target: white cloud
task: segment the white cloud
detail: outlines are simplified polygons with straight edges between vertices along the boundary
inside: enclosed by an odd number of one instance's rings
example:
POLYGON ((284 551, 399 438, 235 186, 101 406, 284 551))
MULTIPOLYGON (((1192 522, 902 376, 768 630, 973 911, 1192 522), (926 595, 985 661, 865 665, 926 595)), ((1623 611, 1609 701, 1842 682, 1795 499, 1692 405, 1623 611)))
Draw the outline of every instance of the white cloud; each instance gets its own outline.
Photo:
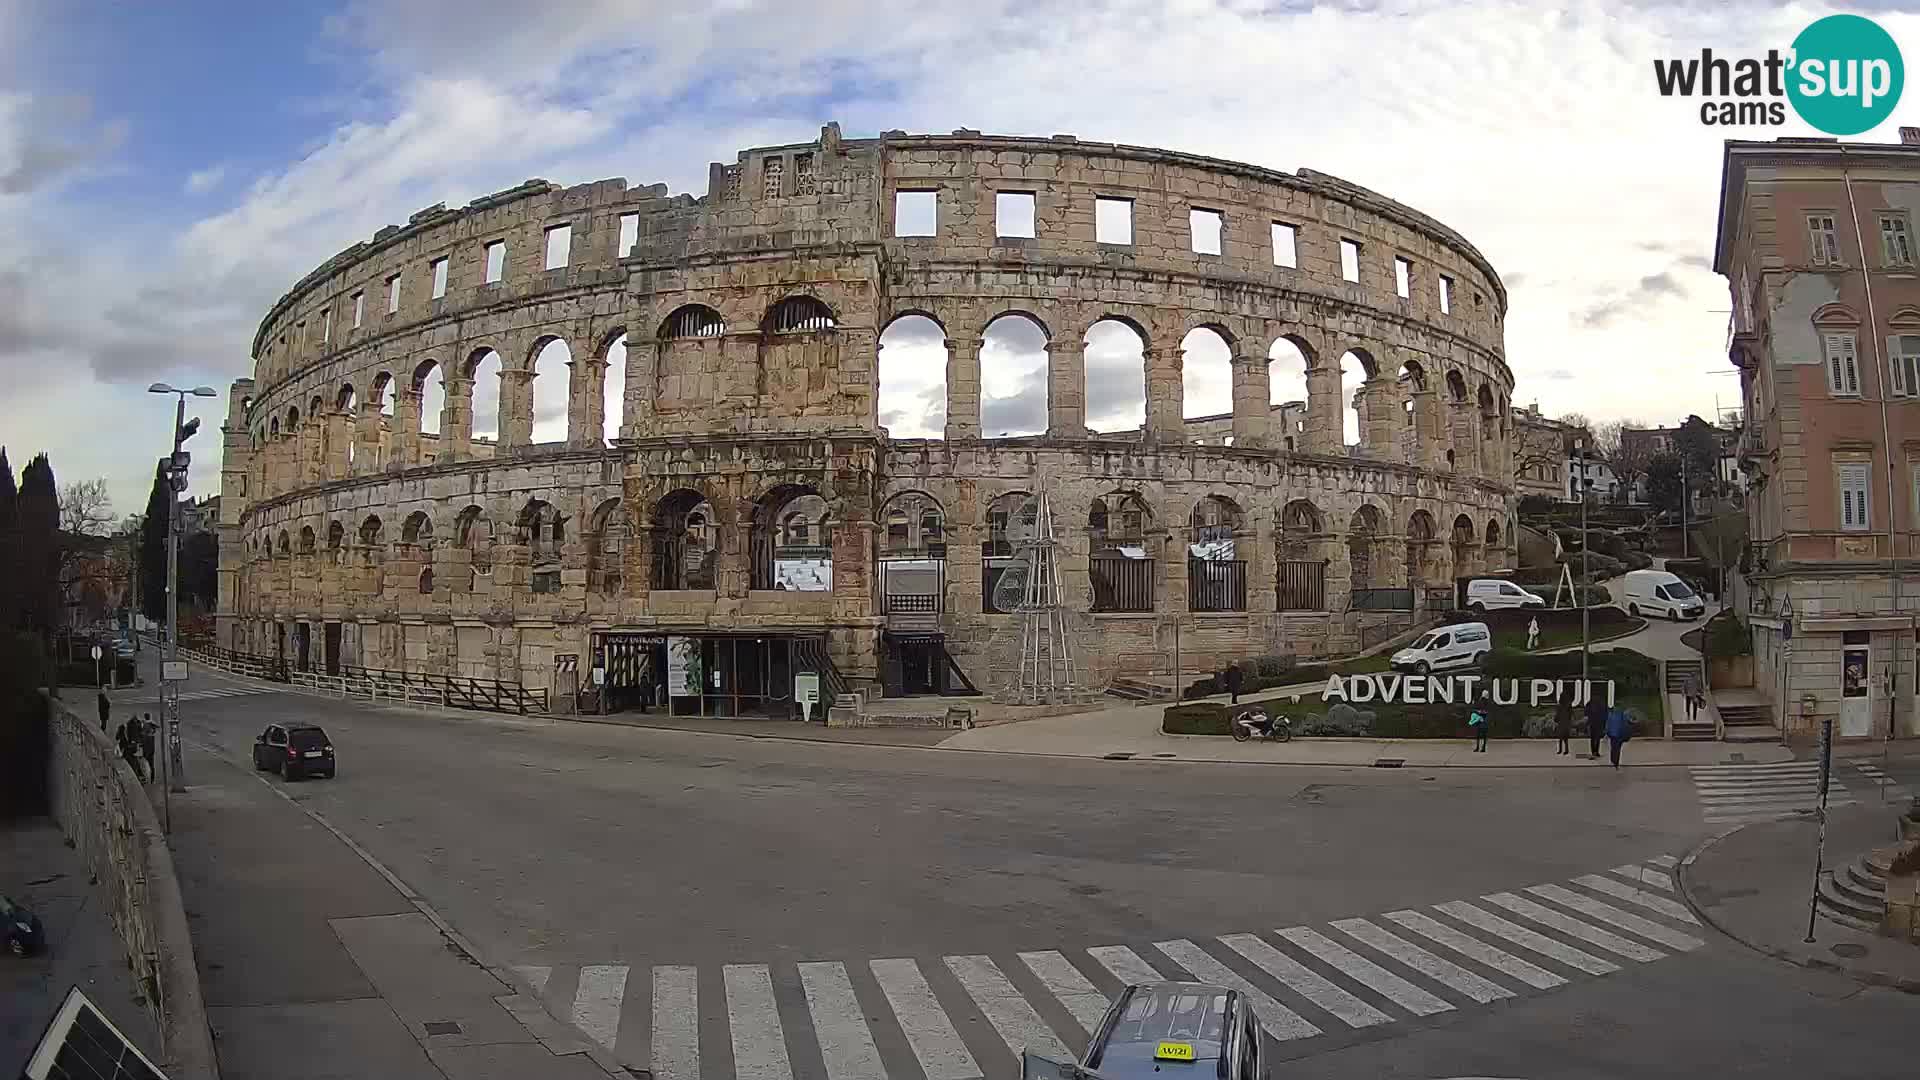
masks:
POLYGON ((220 185, 226 174, 226 166, 216 165, 205 169, 197 170, 189 174, 183 188, 185 193, 191 195, 205 194, 220 185))

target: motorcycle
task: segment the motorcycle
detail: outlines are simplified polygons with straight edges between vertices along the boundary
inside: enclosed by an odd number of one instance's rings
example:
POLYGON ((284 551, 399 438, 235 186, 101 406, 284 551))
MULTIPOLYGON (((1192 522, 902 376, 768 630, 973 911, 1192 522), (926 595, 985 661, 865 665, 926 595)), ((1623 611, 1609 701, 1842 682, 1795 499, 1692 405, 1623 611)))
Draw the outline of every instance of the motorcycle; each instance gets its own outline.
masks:
POLYGON ((1233 718, 1231 729, 1232 736, 1236 742, 1246 742, 1256 738, 1285 742, 1291 740, 1291 722, 1284 714, 1269 714, 1265 708, 1256 705, 1248 708, 1233 718))

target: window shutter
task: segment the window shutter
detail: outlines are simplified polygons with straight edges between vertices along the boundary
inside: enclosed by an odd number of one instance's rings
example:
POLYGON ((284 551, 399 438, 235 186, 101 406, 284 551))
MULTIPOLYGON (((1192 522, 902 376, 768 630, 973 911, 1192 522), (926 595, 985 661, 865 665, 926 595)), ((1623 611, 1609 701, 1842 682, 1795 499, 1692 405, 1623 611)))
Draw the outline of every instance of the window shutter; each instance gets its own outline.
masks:
POLYGON ((1856 357, 1854 352, 1852 339, 1849 337, 1845 342, 1845 350, 1843 355, 1845 378, 1845 392, 1850 395, 1858 395, 1860 391, 1856 357))
POLYGON ((1898 336, 1890 336, 1886 340, 1888 363, 1888 388, 1887 392, 1889 396, 1908 396, 1912 394, 1911 384, 1907 375, 1907 361, 1902 344, 1903 339, 1898 336))
POLYGON ((1815 264, 1825 263, 1825 245, 1819 219, 1809 217, 1808 223, 1811 261, 1815 264))
POLYGON ((1839 466, 1837 473, 1842 496, 1842 529, 1863 530, 1869 527, 1869 516, 1870 502, 1868 489, 1870 466, 1864 463, 1850 463, 1839 466))

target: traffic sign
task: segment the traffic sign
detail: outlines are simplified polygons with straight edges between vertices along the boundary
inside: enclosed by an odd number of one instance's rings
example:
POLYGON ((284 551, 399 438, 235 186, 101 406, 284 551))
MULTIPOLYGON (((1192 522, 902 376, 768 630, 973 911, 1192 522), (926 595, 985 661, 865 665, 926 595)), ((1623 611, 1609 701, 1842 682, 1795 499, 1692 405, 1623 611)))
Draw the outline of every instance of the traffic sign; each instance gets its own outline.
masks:
POLYGON ((103 655, 103 650, 97 643, 91 647, 91 658, 96 662, 102 659, 103 655))
POLYGON ((188 662, 183 660, 178 661, 162 661, 162 680, 168 682, 178 682, 187 680, 188 662))
POLYGON ((820 697, 820 676, 813 672, 797 673, 794 678, 794 699, 803 709, 803 721, 811 722, 811 714, 820 697))

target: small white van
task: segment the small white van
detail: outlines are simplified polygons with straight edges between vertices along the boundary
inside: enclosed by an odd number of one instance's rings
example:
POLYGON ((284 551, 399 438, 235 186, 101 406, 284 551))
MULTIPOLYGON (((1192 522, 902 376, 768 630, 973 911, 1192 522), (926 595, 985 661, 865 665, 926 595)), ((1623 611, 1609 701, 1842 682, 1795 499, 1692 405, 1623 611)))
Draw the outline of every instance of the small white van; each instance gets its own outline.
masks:
POLYGON ((1547 605, 1544 598, 1520 587, 1509 581, 1498 579, 1474 579, 1468 582, 1466 594, 1466 608, 1478 612, 1516 608, 1543 608, 1547 605))
POLYGON ((1705 603, 1702 597, 1677 575, 1663 570, 1646 569, 1631 571, 1624 575, 1620 602, 1631 615, 1665 616, 1677 620, 1692 619, 1704 614, 1705 603))
POLYGON ((1487 623, 1469 622, 1439 627, 1422 635, 1406 647, 1393 654, 1388 664, 1395 671, 1408 671, 1423 675, 1436 670, 1477 665, 1493 648, 1487 623))

